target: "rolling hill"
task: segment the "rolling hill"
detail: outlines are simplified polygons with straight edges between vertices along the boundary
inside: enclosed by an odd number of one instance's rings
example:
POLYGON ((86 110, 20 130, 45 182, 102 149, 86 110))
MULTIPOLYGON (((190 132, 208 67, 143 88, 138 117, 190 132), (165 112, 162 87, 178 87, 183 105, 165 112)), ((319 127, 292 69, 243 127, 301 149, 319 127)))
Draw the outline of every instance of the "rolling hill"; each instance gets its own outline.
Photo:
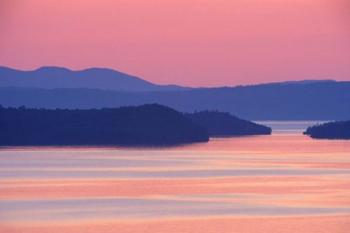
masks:
POLYGON ((52 109, 57 108, 81 109, 100 108, 107 107, 111 108, 130 105, 139 105, 151 103, 156 103, 168 106, 182 112, 188 112, 208 110, 215 110, 231 113, 243 119, 257 120, 350 120, 350 82, 339 82, 331 80, 314 80, 292 81, 277 83, 270 83, 245 86, 206 88, 190 88, 175 86, 163 86, 154 84, 126 74, 108 69, 93 68, 81 71, 72 71, 64 68, 50 67, 45 67, 34 71, 18 71, 8 68, 0 68, 0 104, 4 106, 11 106, 16 107, 21 106, 52 109))
POLYGON ((129 75, 115 70, 104 68, 91 68, 83 70, 75 71, 66 68, 50 66, 52 67, 42 67, 38 69, 30 71, 23 71, 5 67, 0 67, 0 87, 14 87, 37 88, 92 88, 109 90, 137 92, 138 91, 167 91, 189 89, 174 85, 157 85, 134 76, 129 75))

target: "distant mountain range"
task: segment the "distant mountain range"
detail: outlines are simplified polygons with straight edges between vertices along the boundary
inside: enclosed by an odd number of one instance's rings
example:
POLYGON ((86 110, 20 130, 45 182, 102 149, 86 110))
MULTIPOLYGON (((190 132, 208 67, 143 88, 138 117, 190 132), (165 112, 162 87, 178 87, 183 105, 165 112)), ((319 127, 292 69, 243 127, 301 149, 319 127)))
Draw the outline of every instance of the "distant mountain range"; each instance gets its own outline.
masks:
POLYGON ((190 89, 174 85, 157 85, 134 76, 110 69, 104 68, 91 68, 83 70, 75 71, 66 68, 58 67, 42 67, 38 69, 30 71, 23 71, 5 67, 0 67, 0 87, 14 87, 49 88, 89 88, 120 91, 164 91, 183 90, 190 89))
POLYGON ((316 80, 294 81, 245 86, 208 88, 190 88, 174 86, 163 86, 150 83, 138 78, 114 71, 102 69, 90 69, 83 71, 68 71, 63 68, 42 68, 35 71, 29 71, 17 76, 15 76, 23 71, 14 71, 8 68, 1 68, 0 73, 0 104, 4 106, 22 106, 44 108, 77 108, 81 109, 111 107, 118 107, 128 105, 138 105, 152 103, 156 103, 168 106, 182 112, 189 112, 207 110, 216 110, 231 113, 241 118, 254 120, 350 120, 350 82, 339 82, 332 80, 316 80), (36 86, 29 81, 10 81, 25 79, 36 80, 48 79, 59 80, 63 79, 68 81, 54 83, 43 81, 36 81, 36 86), (28 72, 41 73, 47 73, 51 75, 35 76, 26 76, 28 72), (120 79, 118 75, 101 75, 100 70, 107 73, 120 74, 120 79), (94 76, 85 75, 84 72, 99 73, 94 76), (79 80, 70 84, 69 80, 75 78, 79 80), (75 75, 62 77, 64 73, 75 75), (61 70, 62 75, 56 70, 61 70))

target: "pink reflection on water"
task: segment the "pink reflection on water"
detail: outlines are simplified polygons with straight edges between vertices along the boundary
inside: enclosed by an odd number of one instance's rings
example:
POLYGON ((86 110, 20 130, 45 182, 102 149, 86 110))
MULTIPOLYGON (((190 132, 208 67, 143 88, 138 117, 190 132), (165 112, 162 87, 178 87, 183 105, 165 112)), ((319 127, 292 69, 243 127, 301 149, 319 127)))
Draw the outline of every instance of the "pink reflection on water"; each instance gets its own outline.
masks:
POLYGON ((35 148, 1 148, 0 153, 0 232, 29 232, 33 233, 52 232, 89 232, 93 233, 124 232, 225 232, 260 233, 264 232, 345 233, 350 227, 350 141, 313 140, 303 135, 282 133, 269 136, 262 136, 212 139, 209 143, 197 144, 168 148, 140 148, 136 149, 114 148, 57 148, 53 147, 35 148))

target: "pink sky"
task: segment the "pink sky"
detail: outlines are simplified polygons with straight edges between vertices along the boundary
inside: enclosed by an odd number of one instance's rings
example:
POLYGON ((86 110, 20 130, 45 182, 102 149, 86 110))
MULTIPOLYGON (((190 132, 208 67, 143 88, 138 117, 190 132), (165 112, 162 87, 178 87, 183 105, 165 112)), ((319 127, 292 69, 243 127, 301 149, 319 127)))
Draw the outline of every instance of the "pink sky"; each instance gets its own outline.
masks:
POLYGON ((28 70, 47 65, 63 66, 74 69, 81 69, 89 67, 108 67, 139 76, 152 82, 164 84, 172 83, 181 85, 202 86, 235 85, 287 80, 316 79, 325 79, 350 80, 350 3, 346 0, 94 0, 0 0, 0 65, 28 70))

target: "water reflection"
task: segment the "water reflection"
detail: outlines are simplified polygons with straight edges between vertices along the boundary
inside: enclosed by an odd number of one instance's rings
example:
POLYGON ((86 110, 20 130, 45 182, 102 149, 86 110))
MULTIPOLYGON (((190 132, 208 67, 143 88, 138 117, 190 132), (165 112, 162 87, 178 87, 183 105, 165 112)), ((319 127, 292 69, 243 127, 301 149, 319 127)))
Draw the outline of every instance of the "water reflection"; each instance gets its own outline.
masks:
MULTIPOLYGON (((1 227, 5 226, 13 232, 22 232, 21 224, 32 227, 38 224, 44 228, 54 223, 64 224, 74 220, 82 226, 87 222, 96 221, 102 222, 127 219, 128 223, 150 219, 200 219, 204 217, 213 221, 221 217, 265 217, 328 216, 350 215, 350 141, 340 140, 314 140, 301 134, 302 128, 311 122, 289 122, 284 126, 280 123, 268 122, 282 129, 269 136, 260 136, 211 139, 208 143, 194 144, 168 148, 102 148, 75 147, 11 148, 0 149, 0 231, 5 231, 1 227)), ((108 232, 97 227, 94 232, 108 232)), ((57 228, 44 229, 51 232, 57 228)), ((31 228, 30 232, 41 232, 31 228)))

